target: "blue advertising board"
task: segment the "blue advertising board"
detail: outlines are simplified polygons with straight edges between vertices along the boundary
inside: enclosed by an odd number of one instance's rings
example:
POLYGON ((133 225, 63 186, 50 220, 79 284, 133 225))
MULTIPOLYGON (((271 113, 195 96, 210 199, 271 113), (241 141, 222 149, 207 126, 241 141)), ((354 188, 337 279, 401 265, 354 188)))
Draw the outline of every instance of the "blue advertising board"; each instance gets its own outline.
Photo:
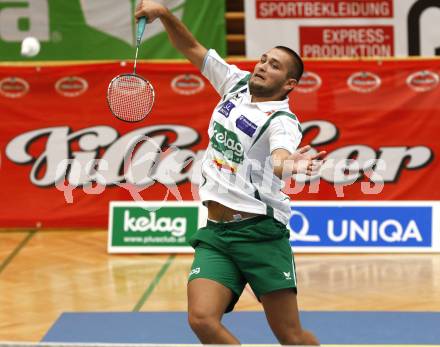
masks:
POLYGON ((306 246, 327 248, 332 247, 344 248, 351 247, 359 248, 366 247, 383 247, 387 248, 402 247, 430 248, 433 244, 433 206, 407 205, 403 206, 390 204, 386 206, 372 204, 363 206, 345 204, 341 205, 325 206, 316 201, 316 206, 291 206, 292 213, 289 223, 291 231, 291 244, 294 248, 306 246))

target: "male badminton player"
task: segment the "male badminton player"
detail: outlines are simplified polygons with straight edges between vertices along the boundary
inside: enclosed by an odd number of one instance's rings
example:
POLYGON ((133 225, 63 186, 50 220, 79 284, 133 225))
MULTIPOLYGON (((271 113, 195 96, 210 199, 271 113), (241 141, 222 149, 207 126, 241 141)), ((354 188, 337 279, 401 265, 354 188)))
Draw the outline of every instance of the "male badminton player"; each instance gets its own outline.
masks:
POLYGON ((136 7, 135 18, 146 16, 150 22, 160 18, 173 45, 193 63, 211 83, 222 98, 213 111, 208 132, 210 140, 202 165, 203 181, 199 188, 200 198, 208 208, 208 225, 197 232, 191 241, 195 254, 188 285, 188 316, 190 326, 203 344, 237 344, 241 343, 220 323, 223 314, 232 310, 247 282, 262 303, 270 327, 281 344, 318 345, 318 341, 312 333, 302 329, 298 313, 295 266, 286 226, 290 216, 290 202, 288 197, 281 192, 283 178, 298 173, 315 174, 325 152, 308 155, 309 146, 297 149, 302 136, 300 125, 295 115, 290 110, 287 96, 294 88, 303 74, 303 63, 300 57, 289 48, 278 46, 264 53, 252 73, 240 70, 235 66, 229 65, 212 49, 208 50, 199 43, 184 25, 162 5, 148 0, 144 0, 136 7))

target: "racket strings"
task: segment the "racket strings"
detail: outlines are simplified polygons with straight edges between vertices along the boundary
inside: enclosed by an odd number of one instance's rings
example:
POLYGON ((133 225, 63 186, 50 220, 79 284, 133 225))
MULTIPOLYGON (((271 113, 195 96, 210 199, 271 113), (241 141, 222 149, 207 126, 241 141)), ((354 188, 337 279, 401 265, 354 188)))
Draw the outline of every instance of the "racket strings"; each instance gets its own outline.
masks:
POLYGON ((150 83, 137 75, 121 75, 114 79, 111 83, 108 90, 108 102, 111 110, 115 116, 123 120, 131 122, 140 121, 148 115, 152 108, 154 101, 154 89, 150 83))

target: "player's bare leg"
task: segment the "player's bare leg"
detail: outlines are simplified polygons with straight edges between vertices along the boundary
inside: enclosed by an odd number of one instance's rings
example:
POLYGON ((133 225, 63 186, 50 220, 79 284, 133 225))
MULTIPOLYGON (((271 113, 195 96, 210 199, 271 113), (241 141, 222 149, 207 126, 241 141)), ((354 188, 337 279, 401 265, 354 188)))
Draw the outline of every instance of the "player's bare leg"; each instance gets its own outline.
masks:
POLYGON ((231 344, 238 345, 241 343, 221 324, 221 319, 227 307, 233 298, 233 294, 231 290, 217 282, 208 279, 198 278, 188 282, 188 320, 192 329, 198 337, 202 344, 231 344))
POLYGON ((292 289, 283 289, 266 294, 261 297, 262 302, 268 322, 273 332, 281 345, 319 345, 319 342, 315 336, 310 332, 302 329, 300 322, 296 294, 292 289))

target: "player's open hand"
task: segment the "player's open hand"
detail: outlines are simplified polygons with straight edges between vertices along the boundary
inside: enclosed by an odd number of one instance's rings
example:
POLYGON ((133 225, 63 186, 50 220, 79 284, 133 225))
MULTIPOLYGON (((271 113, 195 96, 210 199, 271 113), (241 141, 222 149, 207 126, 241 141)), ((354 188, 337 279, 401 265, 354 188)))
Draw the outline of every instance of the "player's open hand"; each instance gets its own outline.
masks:
POLYGON ((308 154, 312 146, 307 145, 298 149, 298 150, 288 156, 287 160, 292 163, 292 172, 296 174, 305 174, 311 176, 318 174, 319 170, 323 163, 323 158, 327 151, 323 151, 316 153, 312 153, 308 154))

